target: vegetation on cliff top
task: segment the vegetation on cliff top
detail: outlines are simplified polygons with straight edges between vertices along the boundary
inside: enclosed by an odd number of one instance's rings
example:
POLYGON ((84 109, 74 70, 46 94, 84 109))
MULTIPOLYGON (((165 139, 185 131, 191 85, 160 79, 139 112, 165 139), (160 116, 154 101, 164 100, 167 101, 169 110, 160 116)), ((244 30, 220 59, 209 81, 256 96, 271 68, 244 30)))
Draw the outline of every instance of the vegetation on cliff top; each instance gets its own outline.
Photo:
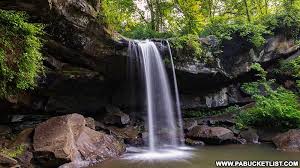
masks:
POLYGON ((39 24, 32 24, 27 21, 27 15, 19 12, 9 11, 0 10, 0 80, 0 97, 10 96, 8 95, 16 94, 20 91, 30 89, 36 86, 37 77, 42 71, 42 55, 40 51, 42 43, 39 37, 43 34, 43 26, 39 24))
POLYGON ((104 12, 103 18, 110 28, 119 32, 128 37, 137 39, 154 38, 172 38, 174 43, 174 47, 181 47, 177 44, 190 44, 194 52, 193 56, 203 59, 202 45, 194 45, 199 42, 199 37, 205 37, 203 36, 213 35, 217 37, 221 48, 224 41, 239 37, 246 39, 253 47, 261 47, 265 42, 265 37, 270 34, 284 34, 298 41, 300 30, 300 2, 296 0, 270 0, 266 1, 256 0, 205 0, 201 1, 197 0, 178 0, 174 1, 170 0, 141 1, 129 0, 103 0, 102 5, 104 12), (191 37, 198 37, 198 38, 189 38, 191 37))

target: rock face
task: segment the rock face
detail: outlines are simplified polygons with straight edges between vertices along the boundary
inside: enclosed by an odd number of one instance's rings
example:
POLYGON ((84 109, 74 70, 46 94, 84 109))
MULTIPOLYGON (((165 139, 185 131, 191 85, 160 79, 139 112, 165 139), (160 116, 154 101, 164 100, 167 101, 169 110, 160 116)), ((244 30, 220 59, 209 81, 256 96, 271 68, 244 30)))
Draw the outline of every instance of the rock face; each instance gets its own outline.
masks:
MULTIPOLYGON (((121 37, 116 34, 109 32, 97 17, 101 13, 100 0, 72 0, 68 1, 60 0, 26 0, 14 1, 4 0, 0 2, 0 9, 26 11, 30 16, 31 22, 39 22, 48 26, 44 29, 48 35, 45 40, 45 44, 43 50, 44 62, 46 72, 46 76, 41 79, 36 94, 31 95, 32 99, 26 105, 27 111, 45 111, 49 113, 57 113, 66 114, 71 112, 92 113, 101 111, 106 105, 110 103, 114 88, 120 83, 115 81, 123 80, 126 65, 126 48, 122 43, 120 38, 116 39, 113 37, 121 37)), ((6 111, 17 109, 14 102, 4 102, 0 104, 0 109, 6 111)))
MULTIPOLYGON (((46 26, 47 39, 43 52, 45 57, 44 62, 47 70, 46 77, 41 79, 38 91, 33 95, 31 100, 26 105, 27 111, 44 111, 50 113, 66 114, 71 112, 90 113, 102 112, 108 104, 125 107, 130 106, 127 90, 126 79, 127 44, 126 39, 116 33, 110 32, 97 16, 101 15, 101 0, 20 0, 16 1, 6 0, 1 0, 0 9, 26 11, 31 15, 31 21, 44 23, 46 26), (116 97, 123 100, 115 99, 116 97)), ((181 55, 175 58, 177 80, 181 95, 183 109, 220 108, 236 104, 243 105, 252 101, 248 95, 243 94, 237 81, 243 81, 252 80, 253 75, 249 68, 253 62, 257 62, 268 65, 280 58, 286 58, 298 52, 299 48, 294 44, 293 40, 288 39, 281 34, 267 39, 267 45, 255 51, 247 40, 237 37, 224 42, 223 52, 218 57, 218 62, 213 65, 202 63, 190 57, 186 59, 181 55)), ((21 110, 11 107, 16 105, 15 101, 0 102, 0 111, 21 110)), ((218 40, 212 36, 200 39, 203 45, 216 46, 218 40)))
POLYGON ((198 140, 202 141, 207 144, 218 144, 231 143, 236 141, 236 140, 232 131, 228 129, 221 127, 211 127, 203 125, 201 126, 197 126, 193 128, 188 132, 187 137, 194 140, 198 140))
POLYGON ((287 132, 280 134, 273 138, 273 142, 279 150, 294 152, 300 152, 300 129, 293 129, 295 130, 290 130, 287 132))
POLYGON ((37 162, 42 165, 53 167, 61 165, 68 162, 85 161, 93 162, 102 161, 107 159, 116 157, 123 153, 125 149, 122 143, 119 142, 113 137, 100 132, 95 131, 85 126, 86 125, 86 121, 84 117, 78 114, 72 114, 70 115, 55 117, 50 119, 38 125, 35 130, 33 141, 34 154, 37 162))

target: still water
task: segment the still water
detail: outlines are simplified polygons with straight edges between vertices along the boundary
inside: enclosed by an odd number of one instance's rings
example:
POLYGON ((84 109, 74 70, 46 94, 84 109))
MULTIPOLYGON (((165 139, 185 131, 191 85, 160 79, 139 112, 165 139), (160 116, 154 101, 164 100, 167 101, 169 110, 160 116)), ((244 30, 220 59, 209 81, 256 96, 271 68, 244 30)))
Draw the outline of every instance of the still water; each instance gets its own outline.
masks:
POLYGON ((112 160, 96 165, 91 168, 211 168, 215 167, 215 161, 218 160, 296 160, 300 161, 300 153, 293 153, 277 151, 273 145, 265 144, 261 145, 237 145, 215 146, 208 146, 196 148, 192 150, 185 151, 188 157, 184 157, 175 159, 167 160, 159 160, 145 161, 141 160, 129 159, 127 158, 133 158, 134 154, 127 154, 121 158, 117 160, 112 160))

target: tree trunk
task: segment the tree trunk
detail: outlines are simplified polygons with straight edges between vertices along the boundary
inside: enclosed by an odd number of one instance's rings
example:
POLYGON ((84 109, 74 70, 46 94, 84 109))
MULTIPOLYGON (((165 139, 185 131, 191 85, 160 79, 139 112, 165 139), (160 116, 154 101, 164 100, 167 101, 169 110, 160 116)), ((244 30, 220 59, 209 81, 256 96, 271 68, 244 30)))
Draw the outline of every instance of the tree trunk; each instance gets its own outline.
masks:
POLYGON ((247 1, 248 0, 243 0, 245 7, 247 18, 248 22, 251 22, 251 18, 248 6, 247 1))

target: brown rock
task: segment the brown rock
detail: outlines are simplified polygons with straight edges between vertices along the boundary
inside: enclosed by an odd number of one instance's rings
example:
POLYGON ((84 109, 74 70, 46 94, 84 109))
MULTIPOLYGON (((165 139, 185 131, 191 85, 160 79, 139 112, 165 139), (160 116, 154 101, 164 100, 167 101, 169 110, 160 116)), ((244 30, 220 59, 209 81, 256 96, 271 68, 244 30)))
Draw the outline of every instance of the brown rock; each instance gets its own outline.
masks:
POLYGON ((112 134, 121 139, 124 139, 124 142, 132 146, 140 146, 144 145, 144 142, 140 132, 139 133, 139 129, 135 127, 131 127, 119 128, 112 126, 111 127, 107 127, 107 128, 112 134))
POLYGON ((273 138, 273 142, 279 150, 287 151, 292 152, 300 152, 300 129, 292 129, 294 130, 290 130, 287 132, 280 134, 273 138))
POLYGON ((56 167, 69 162, 86 161, 89 163, 100 161, 118 156, 125 151, 123 144, 119 142, 114 138, 110 136, 100 132, 95 131, 86 126, 86 122, 85 118, 81 115, 77 114, 67 115, 58 117, 54 117, 42 123, 35 129, 33 145, 36 159, 39 164, 56 167))
POLYGON ((21 166, 18 166, 18 164, 17 160, 14 159, 10 157, 0 153, 0 167, 5 167, 3 168, 7 167, 8 168, 14 167, 16 168, 21 166))
POLYGON ((187 137, 192 139, 194 140, 198 140, 202 141, 207 144, 216 144, 231 143, 236 142, 236 139, 232 131, 226 128, 220 127, 211 127, 203 125, 201 126, 197 126, 193 128, 188 132, 187 137))

